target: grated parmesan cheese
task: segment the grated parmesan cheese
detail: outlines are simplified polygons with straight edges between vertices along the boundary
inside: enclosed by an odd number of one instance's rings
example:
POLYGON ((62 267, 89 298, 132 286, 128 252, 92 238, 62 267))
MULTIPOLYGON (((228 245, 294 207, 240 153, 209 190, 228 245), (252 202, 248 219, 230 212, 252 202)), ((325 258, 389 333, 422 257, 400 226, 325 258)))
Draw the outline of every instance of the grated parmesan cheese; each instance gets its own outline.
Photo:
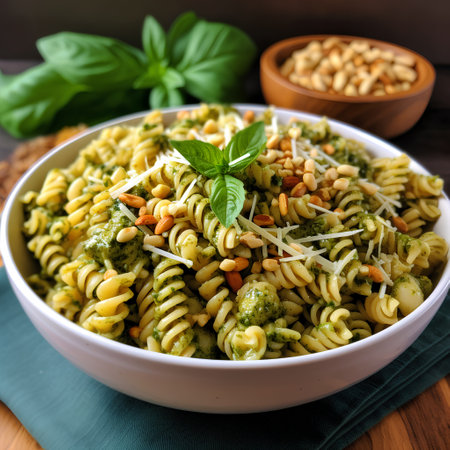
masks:
POLYGON ((160 255, 180 262, 185 264, 189 268, 193 266, 193 261, 180 257, 174 254, 154 246, 148 244, 144 244, 143 247, 144 250, 153 252, 160 255))

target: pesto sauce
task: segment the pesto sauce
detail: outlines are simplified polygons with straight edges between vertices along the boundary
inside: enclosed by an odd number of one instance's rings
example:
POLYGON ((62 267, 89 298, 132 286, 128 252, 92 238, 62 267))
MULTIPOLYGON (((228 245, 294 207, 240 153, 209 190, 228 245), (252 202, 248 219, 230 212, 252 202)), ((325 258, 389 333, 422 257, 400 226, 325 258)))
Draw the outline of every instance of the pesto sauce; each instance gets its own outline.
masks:
POLYGON ((267 291, 263 291, 255 288, 250 288, 239 302, 239 311, 237 315, 239 323, 246 327, 254 325, 261 325, 270 320, 274 320, 278 318, 282 315, 283 311, 279 298, 273 295, 267 291))
POLYGON ((133 264, 137 259, 148 258, 142 249, 144 233, 139 230, 136 237, 127 242, 123 243, 119 243, 116 238, 119 231, 123 228, 133 226, 132 222, 118 209, 114 205, 110 209, 110 219, 104 227, 96 231, 91 238, 85 241, 83 246, 86 254, 103 266, 105 259, 110 260, 115 268, 121 272, 128 272, 133 264))

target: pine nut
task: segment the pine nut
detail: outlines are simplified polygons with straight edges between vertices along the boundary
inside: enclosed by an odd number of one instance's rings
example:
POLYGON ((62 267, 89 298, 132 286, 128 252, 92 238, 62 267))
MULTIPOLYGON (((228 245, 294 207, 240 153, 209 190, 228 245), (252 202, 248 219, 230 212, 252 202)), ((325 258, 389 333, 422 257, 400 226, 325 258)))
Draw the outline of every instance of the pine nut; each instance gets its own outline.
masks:
POLYGON ((106 270, 103 276, 103 279, 106 280, 113 277, 118 275, 117 271, 113 269, 109 269, 107 270, 106 270))
POLYGON ((268 140, 266 146, 269 149, 273 149, 277 148, 279 141, 280 140, 278 134, 273 134, 268 140))
POLYGON ((225 272, 225 277, 230 287, 235 294, 242 286, 244 284, 241 276, 240 273, 235 271, 230 271, 232 272, 225 272))
POLYGON ((239 272, 245 269, 249 266, 249 260, 245 258, 241 257, 237 257, 234 259, 235 265, 234 271, 235 270, 239 272))
POLYGON ((394 216, 392 219, 392 221, 395 227, 402 233, 407 233, 408 231, 408 225, 404 220, 404 219, 398 216, 394 216))
POLYGON ((360 168, 346 164, 344 164, 339 166, 338 165, 337 170, 338 174, 352 177, 357 176, 358 173, 360 168))
POLYGON ((145 235, 143 243, 145 244, 143 245, 152 245, 152 246, 160 248, 161 247, 165 244, 165 240, 163 236, 159 235, 145 235))
POLYGON ((151 192, 154 197, 164 199, 171 193, 171 188, 168 186, 164 184, 159 184, 154 188, 153 188, 151 192))
POLYGON ((287 194, 283 193, 282 192, 279 196, 278 203, 279 201, 279 207, 280 213, 283 217, 284 216, 288 214, 288 198, 287 194))
POLYGON ((271 272, 276 271, 279 267, 279 263, 276 259, 268 258, 267 258, 262 261, 262 266, 264 270, 271 272))
POLYGON ((291 189, 300 182, 300 179, 296 176, 287 176, 282 179, 282 187, 285 189, 291 189))
POLYGON ((340 178, 336 180, 335 180, 333 184, 333 188, 337 190, 345 190, 348 188, 349 184, 349 180, 345 178, 340 178))
POLYGON ((136 226, 145 225, 152 225, 157 223, 158 221, 153 215, 145 214, 139 217, 138 217, 135 223, 136 226))
POLYGON ((137 326, 134 326, 130 328, 128 332, 131 338, 138 339, 141 332, 142 332, 142 328, 141 328, 137 326))
POLYGON ((307 190, 307 187, 305 183, 303 182, 299 182, 291 191, 291 196, 294 197, 298 198, 301 197, 306 194, 307 190))
POLYGON ((126 204, 126 205, 137 208, 141 208, 142 206, 146 206, 146 202, 145 199, 139 196, 132 195, 132 194, 123 193, 118 196, 119 200, 126 204))
POLYGON ((137 233, 138 229, 134 226, 130 227, 127 227, 122 229, 117 233, 116 240, 121 243, 124 243, 129 241, 135 237, 137 233))
POLYGON ((203 132, 206 134, 213 134, 217 132, 218 131, 218 127, 216 121, 212 119, 208 119, 205 123, 203 127, 203 132))
POLYGON ((220 263, 219 268, 222 270, 226 272, 229 272, 234 270, 236 266, 236 262, 234 260, 230 259, 225 259, 220 263))
POLYGON ((337 179, 338 177, 338 173, 336 169, 336 168, 332 167, 334 168, 330 168, 325 171, 324 176, 325 180, 331 180, 333 181, 337 179))
POLYGON ((174 217, 171 215, 165 215, 160 219, 156 225, 155 230, 155 234, 161 234, 164 232, 169 230, 174 224, 174 217))
POLYGON ((246 246, 251 249, 262 247, 264 243, 261 238, 257 238, 256 234, 252 232, 246 232, 241 235, 239 239, 241 244, 245 245, 246 246))
POLYGON ((315 204, 316 206, 323 207, 323 203, 322 199, 318 196, 316 195, 312 195, 310 198, 309 203, 315 204))
POLYGON ((256 260, 253 264, 251 269, 251 273, 256 274, 257 274, 261 273, 262 269, 262 265, 261 262, 257 261, 256 260))
POLYGON ((343 90, 347 82, 348 78, 348 76, 346 72, 341 70, 334 75, 332 87, 338 92, 343 90))
POLYGON ((314 173, 315 169, 315 162, 313 159, 309 159, 305 161, 304 167, 304 171, 307 172, 314 173))
POLYGON ((303 181, 307 187, 310 191, 313 191, 317 189, 317 182, 314 175, 311 173, 305 173, 303 177, 303 181))
POLYGON ((272 216, 265 214, 259 214, 254 216, 253 221, 255 224, 262 227, 263 226, 270 226, 274 224, 274 219, 272 216))
POLYGON ((329 155, 333 155, 335 152, 335 148, 330 144, 324 144, 322 147, 326 154, 327 153, 329 155))
MULTIPOLYGON (((246 121, 247 123, 251 123, 254 121, 255 117, 254 111, 250 110, 248 110, 244 113, 243 120, 246 121)), ((293 70, 293 66, 292 64, 292 68, 293 70)))

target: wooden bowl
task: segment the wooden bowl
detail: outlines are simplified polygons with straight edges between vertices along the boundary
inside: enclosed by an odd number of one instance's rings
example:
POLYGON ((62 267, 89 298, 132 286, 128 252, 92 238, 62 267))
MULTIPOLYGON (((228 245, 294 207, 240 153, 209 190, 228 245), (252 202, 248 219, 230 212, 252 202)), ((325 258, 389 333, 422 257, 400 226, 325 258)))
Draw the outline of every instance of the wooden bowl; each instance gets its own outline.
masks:
POLYGON ((346 36, 338 36, 342 41, 347 43, 353 40, 365 40, 372 46, 385 50, 389 50, 397 54, 407 54, 413 57, 416 62, 415 69, 418 75, 417 79, 408 90, 382 96, 367 95, 361 96, 347 96, 340 94, 321 92, 307 89, 292 83, 280 73, 280 66, 294 51, 303 48, 312 40, 323 41, 332 35, 311 35, 291 38, 276 43, 271 46, 262 54, 260 62, 260 76, 262 89, 266 102, 276 106, 305 111, 327 116, 355 125, 385 138, 391 138, 399 135, 410 129, 419 119, 423 113, 430 99, 435 80, 435 71, 430 62, 420 55, 408 49, 386 42, 358 37, 346 36))

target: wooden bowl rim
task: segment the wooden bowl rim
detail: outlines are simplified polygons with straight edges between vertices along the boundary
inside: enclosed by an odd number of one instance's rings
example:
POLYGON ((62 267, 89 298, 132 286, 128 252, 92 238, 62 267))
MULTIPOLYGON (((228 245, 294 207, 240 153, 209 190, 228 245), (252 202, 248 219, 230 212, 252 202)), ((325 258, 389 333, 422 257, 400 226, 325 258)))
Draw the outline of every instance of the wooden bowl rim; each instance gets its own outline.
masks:
POLYGON ((260 63, 261 71, 270 74, 280 84, 294 93, 332 102, 361 103, 381 103, 420 95, 434 85, 436 76, 434 67, 428 60, 421 55, 407 48, 388 42, 375 39, 357 36, 330 34, 320 34, 316 35, 310 35, 298 36, 282 40, 273 44, 266 49, 261 56, 260 63), (347 96, 340 94, 332 94, 308 89, 295 84, 291 82, 281 74, 279 67, 279 54, 288 50, 286 57, 297 49, 301 49, 308 43, 314 40, 322 41, 331 37, 336 37, 344 41, 357 40, 364 40, 368 42, 373 46, 378 46, 383 49, 389 49, 398 54, 408 54, 415 58, 418 76, 418 80, 412 84, 412 87, 408 90, 382 96, 367 95, 347 96))

